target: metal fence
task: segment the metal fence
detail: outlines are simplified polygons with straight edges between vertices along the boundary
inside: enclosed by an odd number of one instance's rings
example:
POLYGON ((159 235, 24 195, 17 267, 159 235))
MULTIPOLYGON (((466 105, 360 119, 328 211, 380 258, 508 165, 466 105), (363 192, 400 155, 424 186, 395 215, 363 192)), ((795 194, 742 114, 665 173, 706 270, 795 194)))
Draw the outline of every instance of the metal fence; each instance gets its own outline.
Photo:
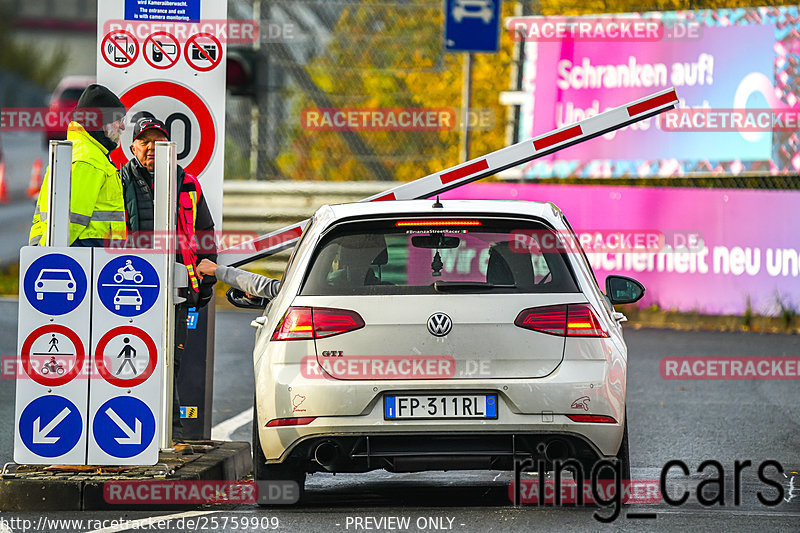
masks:
MULTIPOLYGON (((443 44, 443 0, 229 0, 229 18, 255 18, 261 21, 262 39, 255 47, 259 58, 255 98, 229 96, 227 114, 226 179, 364 181, 411 180, 460 162, 459 153, 463 53, 446 53, 443 44), (308 121, 308 111, 324 108, 355 110, 396 108, 430 110, 450 109, 456 118, 455 126, 423 131, 411 129, 356 129, 316 128, 308 121)), ((519 50, 503 30, 498 54, 476 54, 474 64, 472 106, 477 109, 470 146, 472 155, 497 150, 510 142, 518 114, 499 103, 500 92, 513 89, 518 77, 515 61, 519 50), (481 123, 477 113, 489 118, 481 123)), ((502 17, 539 14, 546 15, 712 8, 731 2, 644 2, 504 1, 502 17)), ((550 179, 546 182, 664 186, 800 189, 800 176, 765 174, 761 176, 686 178, 550 179)), ((789 144, 797 142, 797 133, 789 132, 789 144)))

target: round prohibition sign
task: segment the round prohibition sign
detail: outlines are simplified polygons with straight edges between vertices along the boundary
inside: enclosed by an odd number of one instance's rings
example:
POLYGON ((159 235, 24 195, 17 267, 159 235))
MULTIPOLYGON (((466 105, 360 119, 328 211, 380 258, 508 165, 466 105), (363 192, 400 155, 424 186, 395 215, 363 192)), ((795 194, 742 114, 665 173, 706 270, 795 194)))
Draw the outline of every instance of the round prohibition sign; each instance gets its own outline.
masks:
POLYGON ((109 331, 101 338, 96 347, 95 351, 94 360, 96 368, 103 378, 111 384, 121 388, 137 386, 147 380, 153 373, 155 369, 157 357, 157 347, 151 337, 145 332, 139 328, 132 326, 120 326, 109 331), (110 341, 114 338, 124 334, 135 336, 144 342, 148 351, 148 362, 147 366, 138 376, 128 379, 124 379, 113 375, 106 366, 104 352, 110 341))
POLYGON ((33 331, 26 339, 23 344, 21 352, 22 365, 26 373, 32 380, 41 385, 48 386, 59 386, 67 383, 76 377, 83 367, 85 359, 85 352, 83 344, 81 340, 77 334, 65 326, 53 324, 49 324, 40 327, 33 331), (38 339, 47 334, 55 334, 55 332, 64 336, 75 346, 75 364, 71 370, 61 375, 53 374, 54 378, 45 378, 34 370, 30 360, 33 343, 38 339))
POLYGON ((222 57, 222 46, 220 41, 213 34, 207 33, 199 33, 189 38, 185 45, 184 56, 191 67, 198 71, 205 72, 212 70, 220 64, 222 57), (201 38, 207 38, 211 40, 216 51, 217 52, 213 53, 201 44, 196 41, 201 38), (193 55, 197 56, 199 54, 198 61, 208 60, 210 64, 206 66, 202 66, 194 63, 192 59, 193 55))
POLYGON ((179 62, 181 51, 181 47, 176 37, 165 31, 159 31, 148 36, 145 40, 143 46, 143 55, 147 63, 155 69, 164 70, 174 66, 179 62), (156 62, 155 55, 159 55, 162 59, 166 59, 165 64, 161 65, 156 62), (147 53, 148 49, 148 45, 152 46, 153 58, 147 53), (169 50, 174 48, 174 58, 170 55, 169 50), (160 40, 156 40, 156 37, 164 37, 160 40), (170 39, 171 43, 162 42, 170 39))
MULTIPOLYGON (((181 101, 191 109, 198 121, 201 137, 197 152, 193 160, 184 166, 186 172, 196 177, 202 173, 212 158, 216 142, 216 134, 214 120, 209 108, 203 100, 191 90, 175 82, 163 81, 153 81, 136 86, 130 89, 119 98, 128 110, 146 98, 158 96, 167 96, 181 101)), ((118 165, 127 162, 122 148, 118 147, 110 154, 114 163, 118 165)))
POLYGON ((132 65, 138 56, 139 50, 139 43, 134 35, 124 30, 119 30, 109 33, 105 36, 101 44, 101 53, 106 62, 110 65, 117 68, 126 68, 132 65), (131 55, 127 49, 129 41, 133 44, 134 50, 131 55))

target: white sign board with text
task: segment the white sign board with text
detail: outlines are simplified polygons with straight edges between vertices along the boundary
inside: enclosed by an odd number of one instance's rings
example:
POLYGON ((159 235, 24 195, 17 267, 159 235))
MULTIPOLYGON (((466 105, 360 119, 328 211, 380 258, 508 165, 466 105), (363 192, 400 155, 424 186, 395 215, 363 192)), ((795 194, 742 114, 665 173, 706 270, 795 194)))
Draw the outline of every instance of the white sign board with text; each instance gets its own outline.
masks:
POLYGON ((205 197, 217 227, 222 226, 222 187, 224 167, 227 2, 218 0, 188 0, 178 3, 166 0, 104 0, 98 3, 97 80, 118 95, 128 110, 128 127, 123 134, 120 147, 112 153, 112 159, 119 167, 131 158, 132 122, 147 113, 164 122, 178 148, 178 164, 200 180, 205 197))

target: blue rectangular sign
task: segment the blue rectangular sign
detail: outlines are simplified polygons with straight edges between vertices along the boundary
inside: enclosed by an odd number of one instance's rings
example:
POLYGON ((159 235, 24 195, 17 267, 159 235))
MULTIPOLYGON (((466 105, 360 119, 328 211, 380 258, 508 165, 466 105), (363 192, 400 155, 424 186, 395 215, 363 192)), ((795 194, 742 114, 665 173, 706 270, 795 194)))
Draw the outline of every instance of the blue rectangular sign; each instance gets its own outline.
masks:
POLYGON ((484 52, 497 52, 499 44, 499 31, 501 7, 502 0, 445 0, 445 49, 455 51, 484 52))
POLYGON ((200 20, 200 6, 201 0, 125 0, 125 20, 160 21, 189 22, 196 22, 200 20))

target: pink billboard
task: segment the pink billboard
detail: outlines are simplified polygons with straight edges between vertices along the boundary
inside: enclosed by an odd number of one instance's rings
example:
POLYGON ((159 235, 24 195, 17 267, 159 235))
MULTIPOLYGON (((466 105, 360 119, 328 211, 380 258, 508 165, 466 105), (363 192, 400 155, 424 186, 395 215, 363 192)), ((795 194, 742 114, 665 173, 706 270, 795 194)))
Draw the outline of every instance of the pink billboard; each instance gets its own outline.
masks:
MULTIPOLYGON (((795 89, 800 71, 794 58, 800 49, 798 6, 788 6, 614 15, 620 19, 581 17, 525 17, 517 20, 525 40, 524 92, 519 129, 519 139, 530 138, 670 87, 676 88, 682 110, 704 110, 695 116, 675 115, 663 114, 607 134, 590 143, 577 145, 526 165, 521 172, 524 178, 579 176, 586 177, 775 174, 796 173, 800 168, 796 126, 800 108, 795 89), (606 32, 596 36, 597 21, 611 20, 656 24, 655 34, 635 41, 606 32), (553 18, 567 28, 586 23, 595 33, 545 31, 553 18), (710 125, 709 116, 726 120, 710 125), (787 116, 794 126, 785 128, 787 116), (726 123, 737 120, 736 128, 726 123)), ((514 29, 514 18, 508 28, 514 29)))
POLYGON ((449 192, 442 196, 453 199, 495 199, 552 202, 562 210, 579 237, 585 236, 584 244, 602 235, 605 245, 601 251, 587 254, 601 285, 609 273, 627 275, 642 282, 648 290, 640 305, 656 304, 666 309, 713 314, 743 314, 750 300, 754 313, 775 314, 781 302, 797 310, 800 305, 800 246, 797 236, 797 211, 800 206, 800 192, 711 189, 482 183, 474 183, 449 192), (663 237, 659 251, 637 249, 625 244, 655 232, 663 237), (613 250, 614 243, 619 243, 619 252, 613 250), (615 241, 606 240, 613 235, 619 236, 615 241))

